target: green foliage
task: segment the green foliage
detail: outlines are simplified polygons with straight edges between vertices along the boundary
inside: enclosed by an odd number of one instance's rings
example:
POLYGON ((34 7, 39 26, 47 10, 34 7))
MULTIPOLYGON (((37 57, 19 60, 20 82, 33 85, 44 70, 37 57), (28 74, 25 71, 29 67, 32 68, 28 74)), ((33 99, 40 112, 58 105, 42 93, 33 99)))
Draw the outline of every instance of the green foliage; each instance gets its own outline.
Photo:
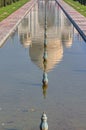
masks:
MULTIPOLYGON (((0 21, 1 21, 11 14, 12 13, 22 6, 30 0, 16 0, 16 2, 12 2, 11 6, 9 3, 7 6, 3 7, 0 8, 0 21)), ((0 1, 1 1, 2 0, 0 0, 0 1)), ((10 0, 8 0, 8 1, 9 1, 10 0)))
MULTIPOLYGON (((0 7, 6 6, 18 1, 19 1, 19 0, 0 0, 0 7)), ((21 1, 21 0, 20 0, 21 1)))
POLYGON ((80 13, 86 17, 86 6, 82 4, 77 0, 63 0, 75 9, 80 13))
POLYGON ((86 5, 86 0, 77 0, 80 4, 85 5, 86 5))

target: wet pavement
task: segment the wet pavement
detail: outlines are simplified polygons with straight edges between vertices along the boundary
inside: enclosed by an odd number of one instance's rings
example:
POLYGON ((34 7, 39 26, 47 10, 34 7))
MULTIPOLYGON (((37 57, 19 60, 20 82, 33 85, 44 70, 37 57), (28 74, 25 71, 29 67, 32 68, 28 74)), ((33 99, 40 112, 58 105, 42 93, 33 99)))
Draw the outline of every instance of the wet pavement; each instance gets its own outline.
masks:
MULTIPOLYGON (((29 11, 35 3, 37 1, 35 0, 36 1, 32 0, 31 1, 27 3, 19 9, 9 16, 4 20, 1 22, 0 23, 0 47, 1 47, 12 32, 14 32, 14 30, 15 30, 17 26, 21 21, 24 17, 29 11)), ((56 0, 56 1, 60 6, 64 12, 72 22, 76 28, 82 36, 86 42, 86 18, 79 13, 74 9, 64 2, 65 1, 60 0, 56 0)))

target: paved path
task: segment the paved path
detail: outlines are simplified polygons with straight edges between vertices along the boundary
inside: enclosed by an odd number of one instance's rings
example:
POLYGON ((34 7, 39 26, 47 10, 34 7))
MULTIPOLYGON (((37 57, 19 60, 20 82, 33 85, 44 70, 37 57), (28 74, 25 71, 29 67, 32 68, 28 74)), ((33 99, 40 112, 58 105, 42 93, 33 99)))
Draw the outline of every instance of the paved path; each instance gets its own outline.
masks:
POLYGON ((31 1, 27 3, 19 9, 13 13, 4 20, 1 22, 0 23, 0 47, 1 47, 12 32, 14 32, 14 30, 15 30, 17 26, 20 22, 30 10, 34 4, 35 4, 36 0, 31 0, 31 1))
POLYGON ((83 16, 78 12, 67 4, 62 0, 56 0, 56 1, 62 9, 67 16, 73 24, 78 31, 81 35, 86 42, 86 18, 83 16))

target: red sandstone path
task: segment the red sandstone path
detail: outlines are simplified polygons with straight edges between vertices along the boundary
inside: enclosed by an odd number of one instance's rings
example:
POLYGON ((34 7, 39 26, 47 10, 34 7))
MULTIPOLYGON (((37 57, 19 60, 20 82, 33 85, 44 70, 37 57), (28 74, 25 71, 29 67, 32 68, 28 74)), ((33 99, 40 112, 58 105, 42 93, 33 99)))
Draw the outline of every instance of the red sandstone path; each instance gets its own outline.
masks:
MULTIPOLYGON (((31 1, 27 3, 23 6, 8 17, 4 20, 1 22, 0 23, 0 47, 2 46, 11 33, 15 30, 17 26, 21 21, 24 17, 30 10, 37 0, 31 0, 31 1)), ((67 4, 62 0, 56 0, 56 1, 60 6, 65 13, 72 22, 77 29, 84 39, 86 42, 86 18, 79 13, 74 9, 67 4)))
POLYGON ((30 10, 37 0, 31 0, 31 1, 27 3, 19 9, 13 13, 5 19, 4 20, 0 22, 0 47, 1 47, 12 32, 14 32, 14 31, 18 25, 25 16, 30 10))

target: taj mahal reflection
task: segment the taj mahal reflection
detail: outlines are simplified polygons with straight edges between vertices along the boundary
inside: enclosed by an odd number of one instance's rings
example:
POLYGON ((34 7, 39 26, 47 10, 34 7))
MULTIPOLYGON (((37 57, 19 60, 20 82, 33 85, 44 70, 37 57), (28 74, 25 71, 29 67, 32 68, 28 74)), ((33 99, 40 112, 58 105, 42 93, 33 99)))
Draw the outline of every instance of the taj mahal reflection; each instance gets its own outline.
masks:
POLYGON ((86 126, 85 123, 84 116, 86 109, 86 95, 84 90, 86 90, 85 73, 83 73, 86 69, 85 67, 86 63, 85 56, 86 58, 86 53, 84 53, 86 49, 85 43, 80 35, 62 11, 55 1, 51 0, 39 0, 35 4, 24 18, 20 23, 14 32, 10 35, 8 40, 0 46, 1 48, 1 65, 0 70, 1 74, 0 93, 1 100, 0 104, 0 122, 1 120, 0 130, 51 130, 55 129, 62 130, 80 130, 85 130, 86 126))
POLYGON ((60 9, 57 10, 58 6, 53 0, 52 5, 51 7, 51 1, 47 1, 47 3, 44 1, 39 1, 37 5, 36 4, 33 10, 28 14, 20 24, 18 27, 18 33, 20 38, 21 44, 22 44, 24 48, 29 48, 29 55, 31 59, 31 61, 39 67, 43 72, 43 77, 42 82, 43 94, 45 98, 46 96, 46 91, 48 87, 48 72, 52 70, 57 64, 59 64, 63 57, 63 51, 64 46, 68 48, 71 47, 72 43, 72 31, 71 31, 73 27, 69 21, 60 9), (57 8, 54 7, 56 6, 57 8))

